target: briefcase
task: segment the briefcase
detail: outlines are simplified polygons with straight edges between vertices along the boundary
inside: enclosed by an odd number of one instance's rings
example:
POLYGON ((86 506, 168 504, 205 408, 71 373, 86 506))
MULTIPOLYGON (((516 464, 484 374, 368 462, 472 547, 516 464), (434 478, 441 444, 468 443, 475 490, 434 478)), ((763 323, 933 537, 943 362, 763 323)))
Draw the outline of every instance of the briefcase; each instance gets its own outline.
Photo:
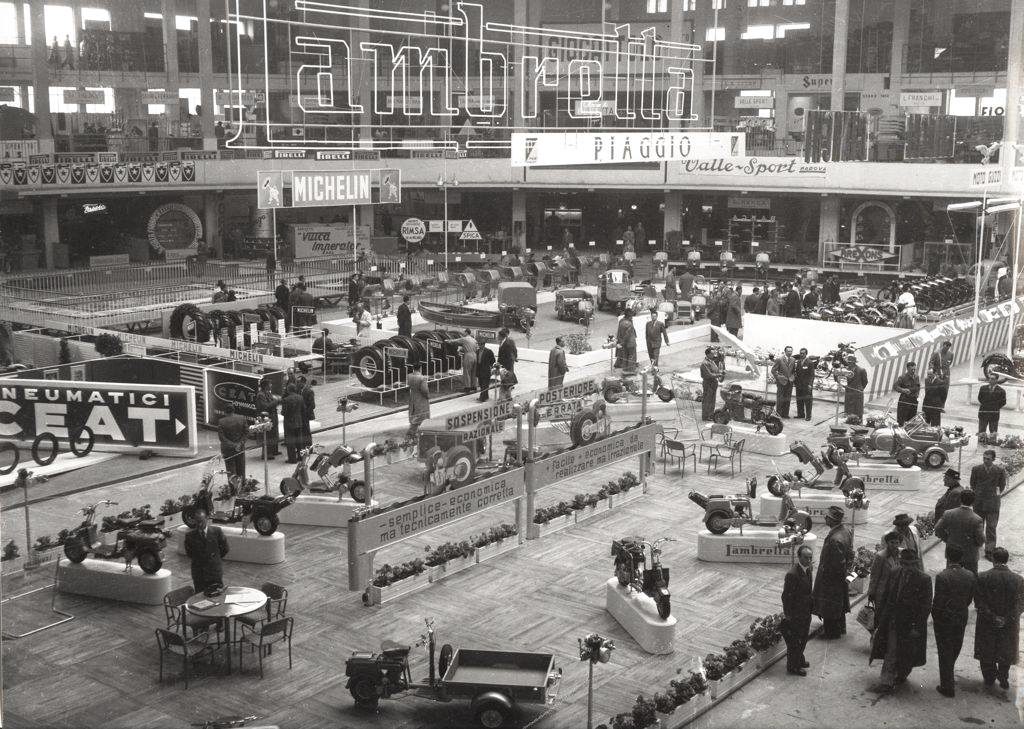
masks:
POLYGON ((875 607, 868 605, 864 605, 859 610, 856 617, 858 623, 870 633, 874 632, 876 625, 875 607))

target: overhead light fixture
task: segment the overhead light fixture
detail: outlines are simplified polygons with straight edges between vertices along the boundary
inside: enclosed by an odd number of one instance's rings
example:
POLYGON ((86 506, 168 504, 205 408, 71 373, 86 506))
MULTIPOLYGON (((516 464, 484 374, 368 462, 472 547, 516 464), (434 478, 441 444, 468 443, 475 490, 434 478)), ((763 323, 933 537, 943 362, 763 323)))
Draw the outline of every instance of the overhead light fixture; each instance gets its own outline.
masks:
POLYGON ((973 202, 956 203, 947 205, 947 212, 972 210, 977 209, 982 207, 982 201, 971 201, 973 202))
POLYGON ((992 214, 1006 211, 1017 210, 1021 208, 1021 202, 1014 202, 987 208, 986 209, 986 214, 992 214))
POLYGON ((1006 203, 1017 202, 1019 201, 1019 198, 1013 197, 1005 197, 1003 198, 996 198, 990 199, 986 202, 990 205, 998 205, 1006 203))

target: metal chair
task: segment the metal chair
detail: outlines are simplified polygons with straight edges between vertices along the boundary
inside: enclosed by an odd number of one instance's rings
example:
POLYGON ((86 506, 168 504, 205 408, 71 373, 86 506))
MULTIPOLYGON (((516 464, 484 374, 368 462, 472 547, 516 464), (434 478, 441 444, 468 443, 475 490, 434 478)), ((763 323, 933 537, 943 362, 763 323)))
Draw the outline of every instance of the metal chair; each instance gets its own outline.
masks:
POLYGON ((731 475, 735 475, 735 460, 739 461, 740 470, 742 473, 742 452, 745 445, 745 439, 741 439, 735 443, 729 445, 724 443, 715 445, 709 454, 708 467, 707 471, 709 474, 713 463, 716 470, 719 464, 719 458, 728 458, 730 465, 731 475))
POLYGON ((205 632, 199 633, 188 639, 176 632, 165 629, 155 629, 160 656, 159 680, 162 684, 164 655, 168 653, 181 656, 183 663, 183 673, 185 688, 188 689, 189 672, 190 664, 200 657, 208 653, 212 650, 209 642, 210 634, 205 632))
POLYGON ((186 586, 171 591, 165 594, 163 601, 167 629, 180 630, 184 633, 186 628, 191 629, 193 636, 201 631, 206 631, 212 627, 217 633, 217 641, 220 642, 220 633, 222 621, 215 617, 202 617, 188 612, 185 608, 186 601, 195 594, 192 588, 186 586))
POLYGON ((285 617, 288 597, 287 589, 274 583, 266 582, 261 585, 260 590, 268 596, 265 613, 256 613, 238 616, 236 622, 253 627, 260 623, 285 617))
POLYGON ((241 635, 239 639, 239 673, 242 669, 243 644, 248 644, 251 650, 256 650, 259 656, 260 677, 263 678, 263 659, 265 654, 269 655, 274 644, 283 642, 287 642, 289 658, 289 669, 292 669, 292 645, 293 618, 285 617, 273 621, 262 623, 258 629, 243 624, 241 635))
POLYGON ((677 460, 680 462, 681 470, 680 476, 685 472, 685 463, 688 458, 692 458, 694 466, 694 473, 697 469, 696 443, 687 443, 676 438, 667 436, 663 434, 658 434, 660 441, 661 454, 663 462, 663 473, 667 472, 667 465, 669 461, 675 462, 677 460))
POLYGON ((715 423, 707 427, 702 427, 698 429, 698 433, 700 441, 700 448, 699 450, 700 460, 703 461, 704 453, 705 449, 713 451, 720 445, 728 446, 732 444, 733 431, 731 426, 715 423), (716 441, 714 436, 722 436, 722 441, 716 441))

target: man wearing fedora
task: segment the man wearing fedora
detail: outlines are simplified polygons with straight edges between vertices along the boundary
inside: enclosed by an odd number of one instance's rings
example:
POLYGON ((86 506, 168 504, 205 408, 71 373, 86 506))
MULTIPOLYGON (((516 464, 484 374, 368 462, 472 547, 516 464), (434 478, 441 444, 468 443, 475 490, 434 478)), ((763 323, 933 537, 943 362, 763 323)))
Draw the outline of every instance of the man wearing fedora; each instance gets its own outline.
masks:
POLYGON ((947 491, 937 500, 934 512, 934 517, 936 522, 941 519, 945 511, 960 507, 960 495, 963 489, 960 483, 960 472, 949 467, 944 474, 943 479, 943 484, 947 491))
POLYGON ((957 508, 947 510, 937 522, 935 528, 935 535, 948 546, 955 546, 962 552, 961 563, 963 567, 976 575, 978 570, 979 556, 979 549, 985 545, 984 520, 974 512, 975 495, 973 490, 961 490, 960 496, 961 502, 957 508))
POLYGON ((906 549, 913 550, 916 556, 916 565, 919 570, 924 571, 923 561, 921 555, 921 550, 920 546, 921 538, 919 531, 913 523, 913 519, 907 513, 898 513, 892 522, 896 531, 900 536, 900 545, 901 549, 906 549))
POLYGON ((883 662, 878 693, 891 693, 897 685, 904 683, 913 668, 926 664, 928 619, 932 601, 932 589, 931 578, 918 567, 920 556, 916 550, 904 548, 900 552, 900 566, 889 578, 876 614, 876 628, 872 636, 872 644, 869 662, 881 658, 883 662))
POLYGON ((852 531, 843 522, 845 514, 844 508, 834 505, 826 511, 825 523, 831 529, 822 544, 819 555, 819 564, 813 586, 814 612, 823 620, 823 636, 828 639, 838 638, 846 633, 845 616, 850 610, 850 604, 846 577, 853 562, 852 531))
POLYGON ((960 563, 964 552, 954 544, 947 544, 945 551, 947 566, 936 576, 932 610, 933 626, 938 657, 940 682, 936 689, 942 695, 951 698, 955 696, 954 666, 961 650, 965 631, 969 617, 968 609, 975 596, 976 577, 960 563))

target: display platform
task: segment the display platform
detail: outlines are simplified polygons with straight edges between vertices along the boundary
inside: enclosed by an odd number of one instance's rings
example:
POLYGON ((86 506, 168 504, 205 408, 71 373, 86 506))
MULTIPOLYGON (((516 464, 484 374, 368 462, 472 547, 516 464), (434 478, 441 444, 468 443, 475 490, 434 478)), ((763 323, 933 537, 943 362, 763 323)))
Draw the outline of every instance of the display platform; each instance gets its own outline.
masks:
POLYGON ((172 572, 164 567, 154 574, 146 574, 136 563, 132 564, 130 571, 126 571, 124 560, 101 560, 88 558, 77 564, 61 557, 57 570, 57 588, 59 592, 124 602, 148 605, 161 605, 164 597, 171 589, 172 572))
POLYGON ((850 470, 852 475, 863 479, 868 493, 874 490, 903 491, 914 491, 920 488, 922 469, 918 466, 904 468, 896 464, 870 464, 862 461, 859 465, 850 465, 850 470))
POLYGON ((757 432, 755 426, 734 421, 729 424, 733 431, 733 443, 745 439, 744 451, 767 456, 780 456, 789 454, 789 441, 784 432, 774 436, 769 434, 764 430, 757 432))
MULTIPOLYGON (((807 512, 811 517, 815 528, 825 525, 824 520, 828 508, 834 505, 842 507, 847 515, 847 523, 853 523, 859 525, 867 522, 867 509, 854 510, 846 508, 844 495, 838 490, 834 493, 817 493, 804 491, 802 495, 792 494, 792 499, 796 508, 807 512)), ((782 499, 774 496, 769 493, 759 495, 759 515, 777 515, 780 511, 782 499)))
MULTIPOLYGON (((745 525, 741 535, 739 528, 730 528, 725 534, 715 535, 704 529, 698 533, 698 559, 707 562, 751 563, 768 564, 790 564, 795 558, 795 545, 778 546, 777 528, 745 525)), ((804 544, 816 548, 817 536, 809 532, 804 538, 804 544)))
POLYGON ((611 577, 606 584, 606 609, 615 619, 637 642, 646 652, 654 654, 666 654, 674 652, 674 642, 677 619, 673 614, 666 619, 660 618, 654 599, 644 593, 640 593, 620 585, 616 577, 611 577))
MULTIPOLYGON (((638 398, 622 402, 607 403, 606 412, 611 421, 638 421, 642 410, 642 401, 638 398)), ((675 420, 677 416, 677 407, 674 401, 663 402, 655 396, 652 391, 647 398, 646 415, 657 421, 675 420)))
MULTIPOLYGON (((30 459, 21 463, 21 467, 27 468, 34 477, 52 477, 82 468, 97 465, 115 458, 122 454, 92 451, 88 456, 78 457, 71 453, 62 453, 58 455, 54 462, 46 466, 40 466, 30 459)), ((16 483, 19 469, 15 469, 10 474, 0 475, 0 490, 5 490, 16 483)))
MULTIPOLYGON (((294 503, 278 513, 281 524, 294 524, 310 526, 345 527, 356 509, 365 505, 353 500, 347 495, 340 501, 335 494, 300 494, 294 503)), ((371 507, 376 508, 379 502, 372 500, 371 507)))
MULTIPOLYGON (((277 564, 285 561, 285 535, 279 531, 267 536, 261 536, 251 526, 243 536, 241 527, 217 525, 222 530, 228 543, 229 551, 223 560, 260 564, 277 564)), ((179 525, 175 531, 178 554, 185 555, 184 537, 190 530, 187 525, 179 525)))

